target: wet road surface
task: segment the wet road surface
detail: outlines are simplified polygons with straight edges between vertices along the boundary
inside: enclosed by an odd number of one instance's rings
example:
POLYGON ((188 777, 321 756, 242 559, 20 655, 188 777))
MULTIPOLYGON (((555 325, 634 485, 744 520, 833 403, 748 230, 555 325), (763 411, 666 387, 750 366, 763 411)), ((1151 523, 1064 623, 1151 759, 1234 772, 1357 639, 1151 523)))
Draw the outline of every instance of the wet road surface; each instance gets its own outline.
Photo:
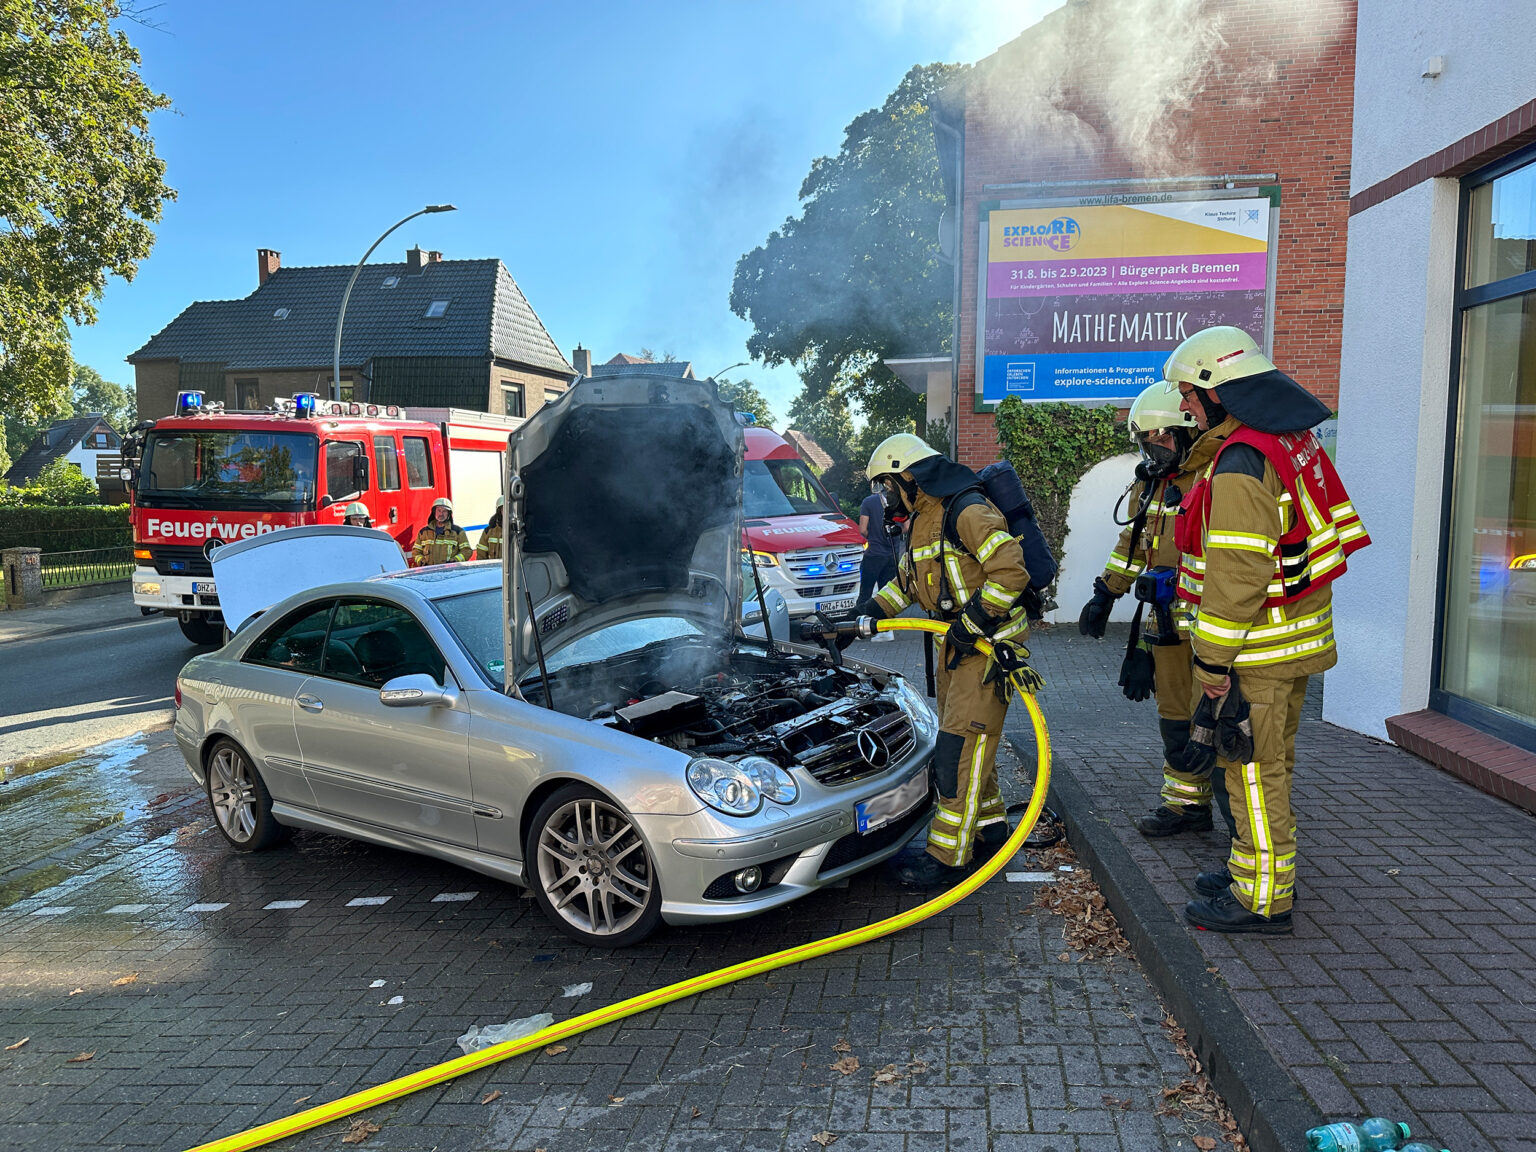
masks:
MULTIPOLYGON (((711 928, 663 929, 641 946, 617 952, 579 947, 560 935, 517 888, 425 858, 304 831, 268 853, 236 854, 222 840, 163 733, 10 779, 0 820, 0 867, 33 878, 0 901, 0 1147, 185 1148, 459 1055, 454 1039, 468 1028, 552 1011, 558 1020, 724 965, 877 920, 920 901, 873 871, 765 917, 711 928), (567 997, 566 988, 586 981, 592 991, 567 997)), ((1162 1091, 1189 1073, 1161 1026, 1164 1011, 1131 959, 1080 961, 1064 948, 1061 921, 1032 907, 1037 884, 998 880, 955 909, 904 933, 671 1005, 566 1041, 565 1050, 515 1059, 371 1111, 369 1149, 806 1149, 817 1132, 839 1135, 839 1150, 1192 1149, 1192 1135, 1219 1135, 1209 1123, 1168 1111, 1162 1091), (858 1069, 832 1068, 847 1054, 858 1058, 858 1069)), ((297 1149, 335 1148, 351 1124, 344 1120, 277 1145, 297 1149)), ((1026 853, 1012 867, 1042 866, 1026 853)))

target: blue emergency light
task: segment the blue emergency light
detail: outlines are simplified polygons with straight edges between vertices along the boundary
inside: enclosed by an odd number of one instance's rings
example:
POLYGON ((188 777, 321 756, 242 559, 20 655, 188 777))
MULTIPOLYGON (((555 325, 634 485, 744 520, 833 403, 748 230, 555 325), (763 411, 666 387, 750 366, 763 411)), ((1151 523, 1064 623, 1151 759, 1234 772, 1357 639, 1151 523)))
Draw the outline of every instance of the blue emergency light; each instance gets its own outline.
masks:
POLYGON ((299 418, 312 418, 315 414, 317 395, 312 393, 302 393, 294 395, 295 415, 299 418))
POLYGON ((204 405, 204 394, 201 390, 178 391, 176 398, 176 411, 178 415, 194 415, 201 411, 204 405))

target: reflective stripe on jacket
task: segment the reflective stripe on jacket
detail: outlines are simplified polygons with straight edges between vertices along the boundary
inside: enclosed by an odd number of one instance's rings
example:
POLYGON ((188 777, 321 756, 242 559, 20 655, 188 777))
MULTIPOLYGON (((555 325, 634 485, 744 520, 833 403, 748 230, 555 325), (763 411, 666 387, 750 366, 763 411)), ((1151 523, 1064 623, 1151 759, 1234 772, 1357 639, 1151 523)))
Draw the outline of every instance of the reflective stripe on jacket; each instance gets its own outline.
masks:
POLYGON ((488 528, 483 532, 473 557, 478 560, 501 559, 503 542, 500 529, 488 528))
POLYGON ((467 536, 461 528, 451 524, 440 533, 430 524, 420 530, 412 548, 412 566, 423 566, 468 560, 472 553, 467 536))
POLYGON ((944 502, 919 490, 906 549, 898 562, 897 576, 875 594, 889 616, 897 616, 914 602, 939 619, 952 620, 976 592, 989 615, 1008 618, 993 635, 998 639, 1014 638, 1028 631, 1028 621, 1023 609, 1014 605, 1030 581, 1020 545, 1008 531, 1006 519, 989 502, 965 506, 955 519, 955 529, 965 549, 957 549, 943 538, 944 502), (940 604, 947 583, 951 604, 947 609, 940 604))

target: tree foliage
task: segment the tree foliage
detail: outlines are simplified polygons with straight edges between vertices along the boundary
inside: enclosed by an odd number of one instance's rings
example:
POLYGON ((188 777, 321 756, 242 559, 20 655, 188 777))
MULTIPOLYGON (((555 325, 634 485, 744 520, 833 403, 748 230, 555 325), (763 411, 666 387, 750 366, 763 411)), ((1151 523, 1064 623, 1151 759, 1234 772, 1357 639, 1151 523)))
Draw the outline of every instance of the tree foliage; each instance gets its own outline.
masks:
POLYGON ((734 381, 728 380, 717 380, 716 385, 720 400, 732 406, 735 411, 751 413, 757 425, 766 428, 771 428, 775 418, 766 399, 750 379, 739 379, 734 381))
POLYGON ((152 224, 160 219, 164 203, 174 197, 149 131, 149 114, 170 104, 138 76, 139 55, 124 33, 111 26, 123 14, 117 0, 0 0, 0 409, 38 420, 57 413, 68 394, 71 361, 66 323, 90 324, 109 274, 130 279, 153 245, 152 224))
POLYGON ((86 477, 79 466, 60 458, 50 462, 29 484, 18 486, 0 486, 0 505, 16 507, 27 506, 46 506, 58 507, 99 504, 99 490, 94 480, 86 477))
POLYGON ((73 410, 78 413, 99 412, 113 429, 121 435, 130 431, 136 421, 136 400, 134 392, 124 385, 105 380, 95 369, 85 365, 76 364, 72 379, 73 399, 73 410))
POLYGON ((882 106, 859 115, 847 128, 837 156, 816 158, 798 194, 803 208, 737 263, 730 301, 733 312, 753 323, 749 353, 770 365, 792 362, 799 367, 807 395, 815 403, 835 389, 881 426, 922 420, 922 402, 884 367, 879 357, 949 350, 952 320, 952 284, 949 266, 939 261, 939 219, 946 205, 929 106, 935 93, 962 75, 965 66, 933 64, 912 68, 882 106))

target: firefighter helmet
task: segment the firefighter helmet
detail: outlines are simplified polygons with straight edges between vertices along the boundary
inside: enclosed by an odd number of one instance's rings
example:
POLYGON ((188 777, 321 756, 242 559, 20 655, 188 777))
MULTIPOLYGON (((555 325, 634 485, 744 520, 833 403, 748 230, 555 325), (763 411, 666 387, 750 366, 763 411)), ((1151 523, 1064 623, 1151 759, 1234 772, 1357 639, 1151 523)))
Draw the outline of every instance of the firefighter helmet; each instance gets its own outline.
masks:
POLYGON ((453 510, 453 505, 450 499, 446 497, 438 497, 433 501, 432 508, 435 511, 438 507, 446 508, 451 514, 453 510))
POLYGON ((365 505, 360 502, 355 501, 348 504, 344 510, 344 518, 350 518, 355 516, 367 518, 370 514, 365 505))
POLYGON ((503 510, 505 503, 505 495, 500 495, 496 498, 495 505, 495 510, 503 510))
POLYGON ((1176 395, 1182 382, 1203 389, 1212 389, 1231 381, 1275 371, 1275 365, 1262 351, 1253 337, 1241 329, 1233 326, 1215 326, 1201 330, 1185 339, 1170 356, 1164 366, 1165 391, 1176 395))
POLYGON ((911 433, 899 433, 888 437, 874 449, 865 473, 871 479, 884 475, 903 473, 916 461, 941 455, 938 451, 919 437, 911 433))
POLYGON ((1177 393, 1170 395, 1164 382, 1158 382, 1143 390, 1133 402, 1130 408, 1127 423, 1132 442, 1139 445, 1148 437, 1179 428, 1198 429, 1194 416, 1180 409, 1177 393))

